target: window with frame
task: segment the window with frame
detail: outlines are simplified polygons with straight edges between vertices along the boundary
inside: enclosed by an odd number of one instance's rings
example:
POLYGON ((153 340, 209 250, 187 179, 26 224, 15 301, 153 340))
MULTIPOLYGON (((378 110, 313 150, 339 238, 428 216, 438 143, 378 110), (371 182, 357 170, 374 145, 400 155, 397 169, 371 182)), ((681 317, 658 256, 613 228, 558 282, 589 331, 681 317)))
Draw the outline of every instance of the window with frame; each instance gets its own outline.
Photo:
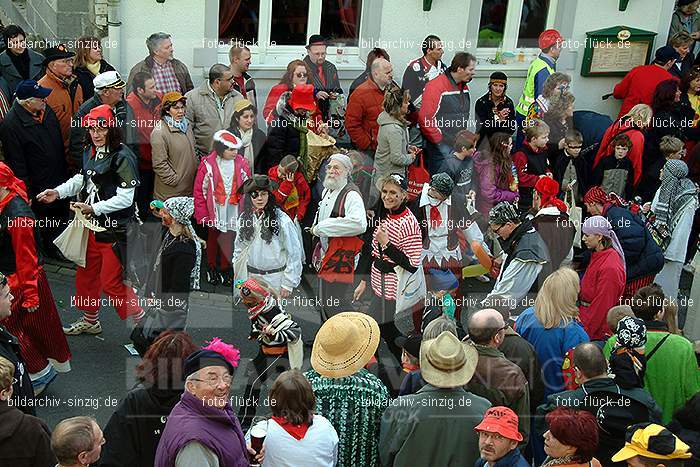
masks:
POLYGON ((350 48, 351 53, 358 47, 362 6, 362 0, 219 0, 219 40, 231 43, 239 42, 250 46, 267 49, 281 47, 277 50, 289 51, 306 45, 307 37, 313 34, 321 34, 326 38, 331 46, 350 48))
POLYGON ((480 17, 476 43, 478 48, 495 48, 500 47, 504 50, 514 51, 518 49, 534 49, 538 47, 538 38, 540 33, 546 29, 551 28, 554 22, 558 0, 482 0, 481 4, 480 17))

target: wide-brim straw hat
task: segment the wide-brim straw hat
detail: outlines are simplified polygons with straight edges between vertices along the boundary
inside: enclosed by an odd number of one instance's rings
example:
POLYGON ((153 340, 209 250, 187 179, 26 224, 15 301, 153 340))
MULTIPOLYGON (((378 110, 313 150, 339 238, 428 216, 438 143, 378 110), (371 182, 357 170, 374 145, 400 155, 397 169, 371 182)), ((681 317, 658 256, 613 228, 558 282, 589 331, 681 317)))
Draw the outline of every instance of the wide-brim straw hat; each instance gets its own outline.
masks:
POLYGON ((311 364, 314 370, 324 377, 333 378, 341 378, 354 374, 367 364, 375 353, 379 344, 380 333, 378 324, 372 317, 363 313, 353 312, 343 312, 332 317, 322 325, 315 337, 311 357, 311 364))
POLYGON ((463 386, 469 382, 474 374, 478 361, 478 352, 472 344, 460 341, 453 333, 446 331, 434 339, 423 340, 420 351, 420 361, 421 375, 426 382, 438 388, 451 388, 463 386))

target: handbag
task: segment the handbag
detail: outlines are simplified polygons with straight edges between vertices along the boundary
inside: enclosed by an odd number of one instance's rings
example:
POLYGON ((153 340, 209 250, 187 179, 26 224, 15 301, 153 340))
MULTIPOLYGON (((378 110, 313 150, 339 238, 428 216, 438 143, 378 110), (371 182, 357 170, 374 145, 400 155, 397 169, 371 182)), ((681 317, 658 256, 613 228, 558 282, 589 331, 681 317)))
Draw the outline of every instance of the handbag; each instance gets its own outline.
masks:
POLYGON ((83 223, 74 218, 69 223, 65 230, 53 241, 54 245, 59 249, 65 258, 73 262, 80 267, 85 267, 86 263, 86 254, 89 232, 83 223))
POLYGON ((130 337, 136 349, 142 357, 150 346, 158 337, 163 332, 167 330, 181 331, 185 329, 187 320, 187 311, 183 309, 167 310, 155 306, 149 308, 142 319, 133 330, 130 337))
POLYGON ((577 248, 581 248, 582 232, 582 208, 577 206, 576 204, 573 190, 566 190, 565 192, 564 201, 568 209, 569 219, 575 228, 575 232, 573 242, 573 246, 577 248))
POLYGON ((424 271, 420 264, 416 271, 412 273, 399 266, 394 267, 397 277, 396 304, 396 314, 409 309, 415 305, 420 301, 425 299, 427 295, 427 290, 424 271))
POLYGON ((409 201, 413 201, 419 197, 425 183, 429 182, 430 176, 424 165, 424 160, 422 152, 416 157, 416 161, 412 164, 408 166, 407 175, 408 183, 407 192, 409 201))

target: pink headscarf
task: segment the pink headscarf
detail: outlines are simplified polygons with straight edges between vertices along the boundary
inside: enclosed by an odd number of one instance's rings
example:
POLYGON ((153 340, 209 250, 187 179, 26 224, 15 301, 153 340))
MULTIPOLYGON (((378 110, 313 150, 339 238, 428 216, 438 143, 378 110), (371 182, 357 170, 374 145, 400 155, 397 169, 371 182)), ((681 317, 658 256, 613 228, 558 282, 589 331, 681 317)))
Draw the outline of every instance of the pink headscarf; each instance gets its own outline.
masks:
POLYGON ((602 216, 592 216, 585 221, 582 227, 582 233, 588 235, 600 235, 608 238, 612 240, 612 248, 619 254, 622 261, 623 267, 626 273, 625 255, 618 238, 608 220, 602 216))

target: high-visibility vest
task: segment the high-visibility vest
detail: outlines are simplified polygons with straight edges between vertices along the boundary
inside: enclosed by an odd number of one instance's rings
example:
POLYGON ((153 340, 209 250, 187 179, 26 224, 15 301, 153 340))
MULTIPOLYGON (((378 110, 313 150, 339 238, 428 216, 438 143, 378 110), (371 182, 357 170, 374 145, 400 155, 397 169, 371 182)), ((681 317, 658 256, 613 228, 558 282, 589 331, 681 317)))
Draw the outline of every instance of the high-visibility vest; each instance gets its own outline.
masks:
POLYGON ((550 74, 554 73, 555 70, 551 67, 549 63, 540 57, 537 57, 529 66, 526 80, 522 95, 515 111, 524 117, 527 116, 528 110, 529 108, 538 96, 535 96, 535 84, 534 82, 536 74, 540 72, 543 68, 547 68, 550 74))

